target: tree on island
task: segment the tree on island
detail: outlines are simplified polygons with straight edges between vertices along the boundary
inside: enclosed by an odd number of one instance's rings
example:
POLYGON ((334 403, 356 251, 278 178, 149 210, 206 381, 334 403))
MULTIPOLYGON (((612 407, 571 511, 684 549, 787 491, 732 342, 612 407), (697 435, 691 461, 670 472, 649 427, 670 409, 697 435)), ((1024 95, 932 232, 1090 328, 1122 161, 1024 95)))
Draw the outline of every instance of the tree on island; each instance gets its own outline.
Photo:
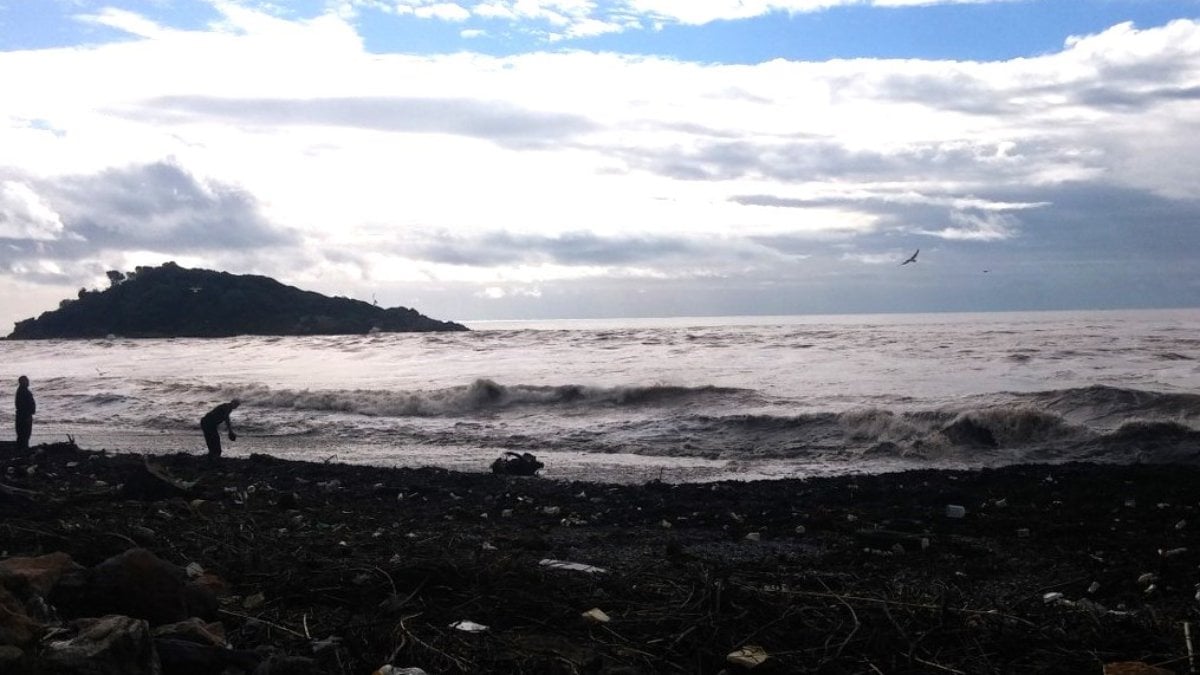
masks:
POLYGON ((63 299, 58 309, 18 322, 8 339, 101 338, 112 334, 127 337, 224 337, 240 335, 325 335, 391 332, 467 331, 462 324, 435 320, 403 306, 385 309, 367 302, 341 297, 331 297, 285 285, 266 276, 233 274, 201 269, 187 269, 171 261, 158 267, 140 266, 128 274, 113 270, 106 273, 110 286, 104 291, 80 289, 77 299, 63 299))

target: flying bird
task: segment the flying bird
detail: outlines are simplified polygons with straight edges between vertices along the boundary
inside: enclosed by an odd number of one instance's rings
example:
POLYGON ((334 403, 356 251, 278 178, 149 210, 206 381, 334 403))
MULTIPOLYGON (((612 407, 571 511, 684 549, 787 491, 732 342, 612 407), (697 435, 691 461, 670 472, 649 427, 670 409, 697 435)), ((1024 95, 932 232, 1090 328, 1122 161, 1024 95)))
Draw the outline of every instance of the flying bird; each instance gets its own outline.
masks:
POLYGON ((901 266, 917 262, 917 257, 919 253, 919 249, 917 249, 909 258, 900 263, 901 266))

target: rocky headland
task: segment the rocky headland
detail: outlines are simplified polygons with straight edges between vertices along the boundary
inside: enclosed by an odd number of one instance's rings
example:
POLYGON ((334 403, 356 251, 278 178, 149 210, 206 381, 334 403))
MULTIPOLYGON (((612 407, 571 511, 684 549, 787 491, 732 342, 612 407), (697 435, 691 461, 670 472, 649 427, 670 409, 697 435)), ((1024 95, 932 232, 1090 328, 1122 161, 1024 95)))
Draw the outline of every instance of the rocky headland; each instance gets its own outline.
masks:
POLYGON ((159 267, 140 267, 127 274, 113 270, 108 273, 110 287, 103 290, 80 289, 77 298, 63 300, 57 309, 16 323, 8 339, 97 338, 116 336, 129 338, 224 337, 243 335, 329 335, 385 332, 468 331, 462 324, 433 319, 406 307, 383 308, 367 302, 341 297, 331 297, 285 285, 269 277, 184 268, 169 262, 159 267))

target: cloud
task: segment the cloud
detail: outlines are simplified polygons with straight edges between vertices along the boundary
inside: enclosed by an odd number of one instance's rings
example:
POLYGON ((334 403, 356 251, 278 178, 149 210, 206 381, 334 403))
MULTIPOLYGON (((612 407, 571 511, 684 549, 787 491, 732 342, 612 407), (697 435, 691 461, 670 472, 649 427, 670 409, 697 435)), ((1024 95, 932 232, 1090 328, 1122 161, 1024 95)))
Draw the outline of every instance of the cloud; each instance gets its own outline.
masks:
POLYGON ((648 265, 670 267, 683 260, 693 264, 741 264, 754 259, 778 258, 771 251, 747 240, 675 236, 601 236, 588 232, 572 232, 551 236, 498 231, 469 236, 431 233, 397 247, 397 251, 414 258, 443 264, 482 267, 525 265, 553 265, 601 268, 628 268, 648 265))
POLYGON ((145 38, 162 37, 167 31, 164 27, 134 12, 110 7, 106 7, 96 14, 80 14, 76 18, 83 22, 113 28, 133 36, 145 38))
POLYGON ((63 235, 64 227, 60 217, 27 183, 10 180, 0 181, 0 240, 9 239, 35 241, 55 240, 63 235))
MULTIPOLYGON (((642 281, 645 299, 668 287, 712 294, 725 282, 743 293, 775 308, 780 286, 827 294, 829 305, 868 306, 889 280, 866 283, 861 275, 887 272, 879 263, 922 247, 921 270, 1020 268, 1030 281, 1062 276, 1078 297, 1095 297, 1085 275, 1104 283, 1135 271, 1110 262, 1137 258, 1137 274, 1172 280, 1193 266, 1182 253, 1200 249, 1195 185, 1200 184, 1200 22, 1185 20, 1146 30, 1124 25, 1069 41, 1061 50, 1030 58, 991 62, 863 59, 735 65, 562 49, 497 57, 472 53, 424 56, 371 53, 346 8, 317 18, 289 19, 253 9, 250 3, 218 3, 219 20, 186 30, 123 14, 94 14, 134 32, 120 43, 0 53, 0 268, 24 279, 57 279, 138 260, 188 256, 233 271, 283 272, 289 280, 339 292, 339 284, 394 284, 396 288, 456 288, 464 307, 489 287, 505 292, 482 306, 571 307, 565 296, 603 287, 614 301, 642 281), (542 296, 519 295, 519 288, 538 288, 542 296)), ((622 25, 649 15, 585 2, 458 2, 474 16, 448 32, 493 29, 534 16, 561 35, 593 18, 622 25)), ((790 11, 781 3, 714 4, 676 11, 790 11)), ((385 6, 396 13, 437 4, 417 1, 385 6)), ((933 283, 911 297, 947 298, 933 283)))
POLYGON ((60 279, 64 266, 101 257, 118 260, 135 251, 156 252, 165 259, 188 254, 223 254, 234 251, 249 255, 267 249, 279 254, 299 243, 294 234, 272 225, 261 216, 255 199, 241 190, 217 181, 201 180, 169 162, 105 170, 97 174, 64 176, 49 180, 26 177, 22 180, 9 179, 0 182, 0 264, 13 273, 25 272, 32 278, 60 279))
POLYGON ((974 213, 952 212, 948 217, 954 222, 954 226, 933 230, 916 230, 917 233, 929 235, 945 239, 969 241, 1001 241, 1016 236, 1016 219, 1005 214, 991 213, 978 214, 974 213))
POLYGON ((437 4, 422 6, 414 9, 414 13, 417 17, 424 18, 434 18, 454 22, 461 22, 470 18, 471 14, 468 10, 457 4, 451 3, 437 3, 437 4))
POLYGON ((224 98, 196 96, 177 96, 152 99, 143 102, 130 114, 134 117, 169 122, 226 122, 276 128, 282 125, 310 125, 343 127, 397 133, 440 133, 466 136, 513 146, 539 146, 557 143, 592 130, 595 125, 583 116, 525 109, 504 101, 455 98, 377 97, 333 97, 302 99, 224 98))

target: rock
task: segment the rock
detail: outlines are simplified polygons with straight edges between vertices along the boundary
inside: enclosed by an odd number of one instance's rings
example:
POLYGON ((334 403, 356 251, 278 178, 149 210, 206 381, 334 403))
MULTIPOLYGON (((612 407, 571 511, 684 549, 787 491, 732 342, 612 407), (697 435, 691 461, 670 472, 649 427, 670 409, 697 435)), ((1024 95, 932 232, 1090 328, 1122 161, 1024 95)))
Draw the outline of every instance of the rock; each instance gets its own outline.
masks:
POLYGON ((21 671, 16 668, 16 664, 24 657, 24 651, 17 647, 10 645, 0 645, 0 673, 16 673, 21 671))
POLYGON ((194 591, 188 591, 193 593, 197 592, 211 595, 217 598, 221 598, 230 595, 230 590, 228 584, 221 578, 215 574, 207 571, 192 580, 188 587, 194 591))
POLYGON ((87 615, 120 614, 146 620, 153 625, 176 623, 194 616, 207 619, 215 618, 218 602, 212 591, 199 584, 189 583, 186 572, 182 568, 164 561, 145 549, 131 549, 98 564, 91 570, 86 584, 78 598, 70 597, 65 593, 56 593, 57 604, 76 605, 77 613, 87 615))
POLYGON ((0 585, 0 644, 22 647, 33 644, 46 629, 43 625, 29 616, 23 603, 4 587, 0 585))
POLYGON ((86 675, 160 675, 162 670, 146 621, 123 616, 107 616, 97 619, 81 619, 71 623, 71 637, 46 642, 43 658, 55 667, 54 673, 86 675))
POLYGON ((207 623, 195 616, 184 621, 163 625, 153 629, 152 635, 156 638, 185 640, 199 644, 221 647, 225 646, 225 632, 223 624, 219 622, 207 623))
POLYGON ((84 572, 85 568, 75 563, 68 554, 59 552, 36 557, 15 557, 0 562, 0 583, 19 594, 26 588, 31 592, 43 597, 49 596, 53 589, 64 575, 84 572))
POLYGON ((276 655, 263 662, 253 671, 253 675, 323 675, 315 661, 308 658, 276 655))
POLYGON ((213 673, 222 673, 233 667, 238 672, 246 672, 254 670, 262 662, 262 657, 255 652, 246 650, 234 650, 210 644, 200 644, 190 640, 173 638, 155 638, 154 643, 164 673, 171 675, 207 675, 213 673))

